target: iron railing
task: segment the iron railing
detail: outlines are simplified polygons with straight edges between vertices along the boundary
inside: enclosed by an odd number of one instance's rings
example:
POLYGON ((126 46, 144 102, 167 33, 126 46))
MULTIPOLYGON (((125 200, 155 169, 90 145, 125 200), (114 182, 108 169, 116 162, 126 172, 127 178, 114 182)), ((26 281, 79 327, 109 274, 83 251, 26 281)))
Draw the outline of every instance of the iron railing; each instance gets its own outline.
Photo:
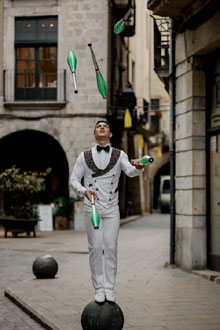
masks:
POLYGON ((165 17, 163 18, 159 18, 152 16, 154 21, 154 67, 156 70, 161 69, 168 70, 169 68, 169 54, 170 34, 170 19, 165 17))

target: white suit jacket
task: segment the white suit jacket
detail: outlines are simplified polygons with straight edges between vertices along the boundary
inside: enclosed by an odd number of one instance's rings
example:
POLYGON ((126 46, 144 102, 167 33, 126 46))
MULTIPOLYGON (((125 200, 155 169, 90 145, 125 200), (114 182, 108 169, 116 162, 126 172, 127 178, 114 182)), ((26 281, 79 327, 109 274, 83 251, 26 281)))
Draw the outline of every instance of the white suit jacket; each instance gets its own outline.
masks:
MULTIPOLYGON (((110 152, 102 151, 98 152, 95 147, 93 148, 81 153, 77 159, 72 172, 69 183, 77 195, 84 196, 85 190, 89 189, 97 192, 98 196, 96 200, 96 205, 97 209, 108 208, 118 204, 118 184, 121 172, 122 169, 127 176, 132 177, 140 175, 144 170, 138 170, 129 162, 128 157, 123 151, 110 147, 110 152), (82 178, 84 178, 84 183, 82 186, 82 178)), ((85 196, 84 201, 86 209, 91 207, 91 204, 85 196)))

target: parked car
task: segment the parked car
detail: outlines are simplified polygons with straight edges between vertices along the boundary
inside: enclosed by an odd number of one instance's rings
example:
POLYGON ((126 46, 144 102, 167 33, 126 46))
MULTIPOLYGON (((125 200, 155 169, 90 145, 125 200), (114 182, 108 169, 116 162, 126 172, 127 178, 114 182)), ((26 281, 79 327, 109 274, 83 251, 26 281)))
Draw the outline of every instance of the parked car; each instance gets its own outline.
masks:
POLYGON ((170 209, 170 177, 169 175, 165 175, 160 177, 160 205, 161 213, 169 213, 170 209))

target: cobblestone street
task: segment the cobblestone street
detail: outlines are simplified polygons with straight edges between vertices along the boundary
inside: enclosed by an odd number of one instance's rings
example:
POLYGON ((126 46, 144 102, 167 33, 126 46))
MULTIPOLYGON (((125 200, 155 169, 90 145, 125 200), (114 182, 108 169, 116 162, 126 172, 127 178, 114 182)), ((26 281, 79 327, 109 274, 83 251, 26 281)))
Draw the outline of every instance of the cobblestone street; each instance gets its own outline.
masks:
MULTIPOLYGON (((44 254, 44 250, 37 249, 36 251, 32 250, 32 244, 34 239, 30 238, 13 238, 3 239, 3 233, 1 233, 0 246, 0 263, 1 267, 0 276, 0 328, 2 330, 10 330, 14 329, 19 330, 28 330, 32 329, 37 330, 43 328, 33 320, 25 313, 8 299, 4 297, 4 289, 11 284, 20 282, 28 278, 33 277, 32 269, 32 265, 35 258, 42 254, 44 254), (18 247, 22 240, 22 249, 16 249, 16 242, 18 242, 18 247), (5 248, 1 245, 4 245, 7 239, 7 248, 5 248), (29 250, 23 249, 23 245, 29 250)), ((71 255, 66 253, 57 253, 53 254, 57 260, 67 261, 71 259, 71 255)))
MULTIPOLYGON (((40 325, 33 320, 25 313, 4 296, 4 289, 11 284, 18 283, 28 278, 33 278, 32 267, 33 262, 38 256, 53 252, 52 255, 55 257, 58 262, 64 263, 69 261, 73 258, 70 252, 69 245, 71 245, 71 237, 76 236, 73 231, 57 232, 49 233, 51 232, 38 232, 36 239, 24 236, 26 234, 14 238, 12 237, 5 239, 3 231, 0 231, 0 263, 1 267, 0 276, 0 330, 10 330, 14 329, 18 330, 43 329, 40 325), (61 245, 65 252, 59 252, 59 248, 61 245), (69 240, 64 240, 67 235, 69 240), (58 252, 54 252, 56 248, 58 252)), ((86 245, 81 238, 84 234, 78 232, 77 251, 82 245, 84 250, 86 249, 86 245), (81 244, 79 242, 80 239, 81 244)))
MULTIPOLYGON (((167 329, 172 330, 185 329, 220 330, 220 286, 214 283, 193 274, 187 273, 177 268, 163 267, 169 259, 169 215, 152 214, 154 215, 144 216, 134 221, 121 226, 119 238, 119 262, 116 289, 117 302, 123 311, 125 319, 124 329, 129 330, 157 330, 167 329)), ((93 289, 91 284, 85 232, 67 231, 56 231, 51 233, 45 232, 37 233, 37 239, 23 237, 4 239, 1 232, 0 248, 1 278, 0 318, 1 330, 11 330, 42 329, 39 325, 33 321, 24 313, 4 296, 4 288, 12 297, 16 297, 22 303, 36 313, 37 317, 42 318, 52 329, 69 330, 81 330, 80 319, 81 313, 86 304, 93 300, 93 289), (55 257, 59 265, 59 270, 55 280, 35 280, 32 271, 32 263, 36 257, 45 254, 50 254, 55 257)))

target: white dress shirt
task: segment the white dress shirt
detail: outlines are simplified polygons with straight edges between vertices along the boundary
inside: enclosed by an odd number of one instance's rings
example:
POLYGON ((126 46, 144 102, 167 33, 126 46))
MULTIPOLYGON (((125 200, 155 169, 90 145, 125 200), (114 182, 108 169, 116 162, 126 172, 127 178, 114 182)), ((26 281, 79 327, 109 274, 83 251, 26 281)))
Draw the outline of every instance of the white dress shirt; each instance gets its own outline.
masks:
MULTIPOLYGON (((75 164, 69 181, 70 185, 76 193, 78 195, 82 197, 87 189, 93 190, 97 192, 98 196, 96 203, 97 208, 102 207, 108 208, 118 204, 118 193, 117 188, 119 179, 122 169, 127 176, 132 177, 138 176, 144 171, 143 169, 139 170, 129 162, 128 157, 125 153, 121 150, 120 156, 117 162, 113 168, 108 172, 101 176, 96 177, 92 177, 93 172, 89 169, 86 163, 83 151, 78 157, 75 164), (84 176, 84 187, 81 182, 81 181, 84 176)), ((109 163, 111 157, 112 151, 110 144, 110 151, 106 152, 105 150, 97 151, 96 145, 92 149, 92 157, 95 164, 99 169, 105 169, 109 163)), ((90 207, 90 203, 86 197, 83 199, 86 206, 90 207)))

